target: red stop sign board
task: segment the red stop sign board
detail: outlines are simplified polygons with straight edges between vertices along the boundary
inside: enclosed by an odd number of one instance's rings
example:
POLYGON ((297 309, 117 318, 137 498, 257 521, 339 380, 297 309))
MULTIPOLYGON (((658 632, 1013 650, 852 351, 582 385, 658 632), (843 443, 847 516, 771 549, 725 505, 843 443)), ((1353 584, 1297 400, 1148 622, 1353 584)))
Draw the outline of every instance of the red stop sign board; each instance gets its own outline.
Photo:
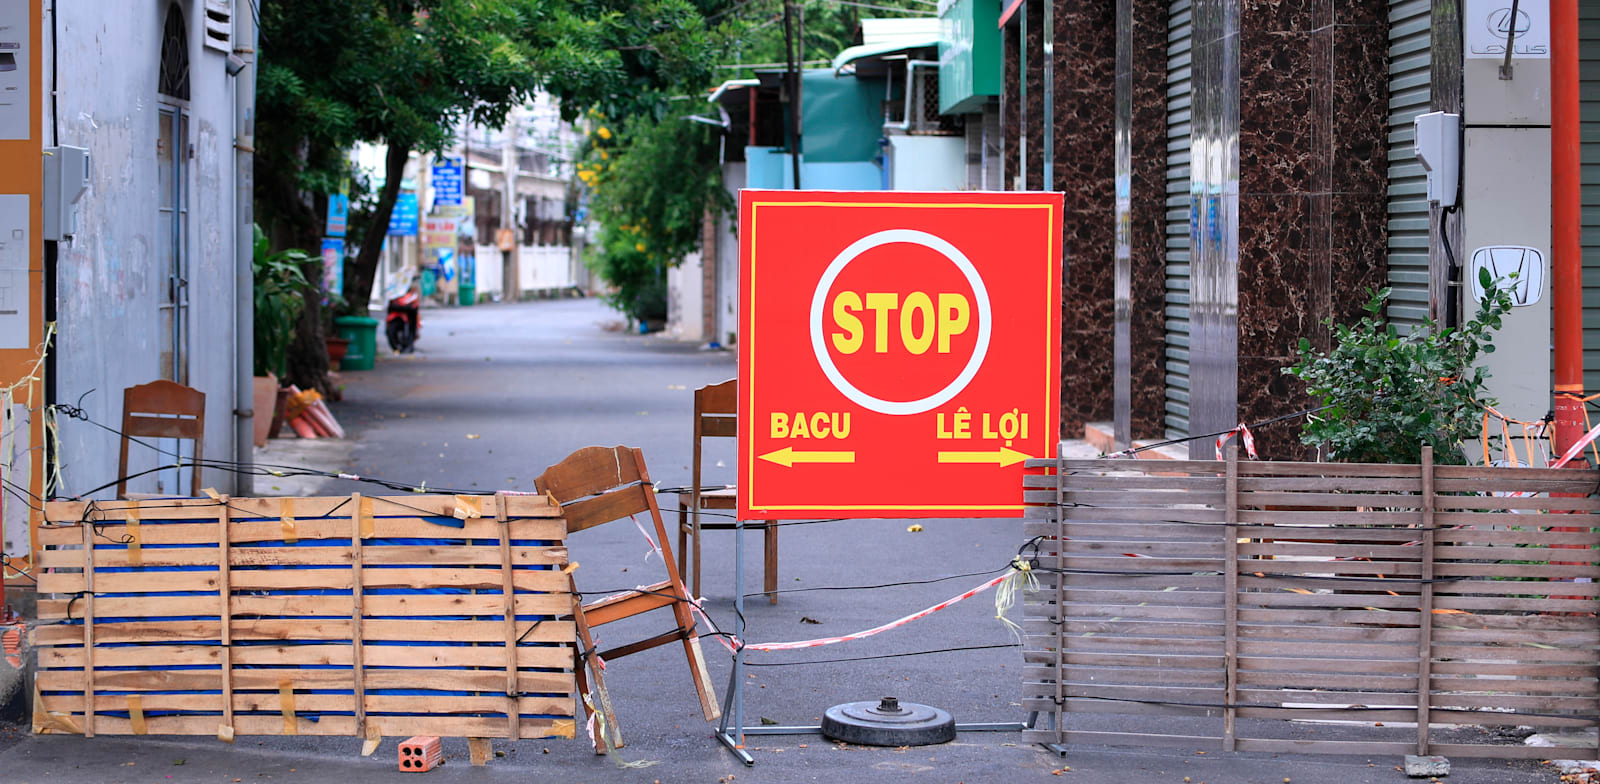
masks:
POLYGON ((739 513, 742 519, 958 517, 1017 517, 1023 512, 1023 459, 1055 456, 1059 425, 1061 195, 1048 193, 745 191, 741 192, 741 330, 739 344, 739 513))

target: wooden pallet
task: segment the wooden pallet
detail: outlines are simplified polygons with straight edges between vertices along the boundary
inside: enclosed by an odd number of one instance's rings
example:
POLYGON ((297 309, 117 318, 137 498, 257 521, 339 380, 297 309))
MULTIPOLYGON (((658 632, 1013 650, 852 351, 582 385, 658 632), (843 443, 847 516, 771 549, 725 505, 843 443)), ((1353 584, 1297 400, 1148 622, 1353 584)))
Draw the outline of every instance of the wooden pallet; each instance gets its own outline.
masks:
POLYGON ((40 533, 38 684, 34 728, 38 733, 219 735, 345 735, 367 738, 431 735, 477 738, 574 737, 575 679, 565 520, 548 497, 420 495, 349 497, 205 499, 49 503, 40 533))

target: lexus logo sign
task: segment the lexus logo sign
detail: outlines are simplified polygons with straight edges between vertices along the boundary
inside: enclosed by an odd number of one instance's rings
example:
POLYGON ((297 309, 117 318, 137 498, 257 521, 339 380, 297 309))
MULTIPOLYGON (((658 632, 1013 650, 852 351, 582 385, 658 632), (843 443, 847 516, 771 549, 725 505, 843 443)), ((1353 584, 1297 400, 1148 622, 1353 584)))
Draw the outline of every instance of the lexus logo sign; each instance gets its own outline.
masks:
POLYGON ((1469 59, 1504 59, 1509 39, 1514 59, 1549 59, 1549 0, 1517 0, 1514 13, 1512 0, 1466 0, 1463 18, 1465 56, 1469 59))

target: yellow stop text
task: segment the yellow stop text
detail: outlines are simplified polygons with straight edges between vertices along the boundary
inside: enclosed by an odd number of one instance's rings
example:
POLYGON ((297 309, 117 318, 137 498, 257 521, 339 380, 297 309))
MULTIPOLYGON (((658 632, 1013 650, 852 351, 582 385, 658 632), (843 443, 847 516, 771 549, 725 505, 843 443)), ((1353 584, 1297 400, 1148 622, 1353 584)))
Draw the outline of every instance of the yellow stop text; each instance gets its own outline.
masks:
POLYGON ((971 306, 967 297, 957 293, 938 293, 935 297, 921 291, 909 292, 902 301, 899 294, 891 292, 868 292, 863 295, 853 291, 841 291, 833 298, 831 311, 834 323, 840 331, 832 335, 833 347, 844 355, 853 354, 862 349, 867 339, 867 329, 863 322, 863 311, 870 311, 872 349, 874 353, 888 353, 891 345, 891 321, 898 323, 894 336, 913 355, 925 354, 932 346, 940 354, 950 353, 951 339, 969 328, 971 306))

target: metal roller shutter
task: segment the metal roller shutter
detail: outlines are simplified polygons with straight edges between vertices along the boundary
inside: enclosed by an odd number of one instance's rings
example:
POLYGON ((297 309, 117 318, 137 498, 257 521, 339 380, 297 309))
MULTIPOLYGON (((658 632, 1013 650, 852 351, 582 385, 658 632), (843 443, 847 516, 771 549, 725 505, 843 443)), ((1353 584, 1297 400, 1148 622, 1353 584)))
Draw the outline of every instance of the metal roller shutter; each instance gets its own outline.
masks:
POLYGON ((1414 118, 1430 110, 1430 0, 1389 0, 1389 87, 1387 243, 1388 283, 1392 290, 1387 316, 1403 330, 1426 319, 1429 312, 1429 236, 1430 218, 1425 175, 1414 154, 1414 118))
POLYGON ((1191 217, 1190 174, 1191 60, 1192 0, 1172 0, 1169 6, 1167 58, 1167 123, 1165 337, 1165 423, 1168 438, 1189 436, 1189 377, 1190 233, 1191 217))

